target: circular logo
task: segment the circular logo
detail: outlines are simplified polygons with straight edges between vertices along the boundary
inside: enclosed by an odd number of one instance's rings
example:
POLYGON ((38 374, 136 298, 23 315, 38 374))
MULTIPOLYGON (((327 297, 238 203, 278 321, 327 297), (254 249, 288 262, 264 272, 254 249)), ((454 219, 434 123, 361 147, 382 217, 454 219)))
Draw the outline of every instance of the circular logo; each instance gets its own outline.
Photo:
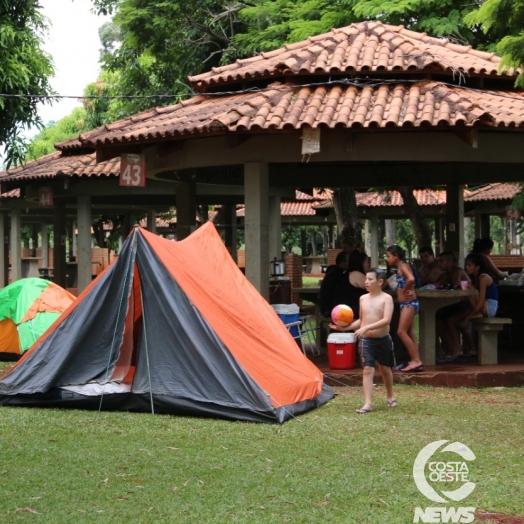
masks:
MULTIPOLYGON (((448 499, 457 502, 467 497, 475 488, 476 484, 468 481, 468 469, 466 463, 462 461, 450 462, 441 461, 429 462, 439 448, 450 441, 447 440, 440 440, 431 443, 426 446, 420 451, 415 460, 413 468, 413 475, 415 483, 420 492, 427 498, 435 502, 444 503, 448 503, 448 499), (426 475, 426 465, 429 463, 429 479, 435 482, 448 482, 453 480, 458 481, 463 480, 465 483, 459 488, 453 491, 447 491, 441 490, 441 492, 447 499, 440 495, 428 482, 426 475)), ((444 447, 440 452, 452 452, 458 454, 463 460, 468 461, 474 460, 476 457, 469 447, 459 442, 454 442, 444 447)))

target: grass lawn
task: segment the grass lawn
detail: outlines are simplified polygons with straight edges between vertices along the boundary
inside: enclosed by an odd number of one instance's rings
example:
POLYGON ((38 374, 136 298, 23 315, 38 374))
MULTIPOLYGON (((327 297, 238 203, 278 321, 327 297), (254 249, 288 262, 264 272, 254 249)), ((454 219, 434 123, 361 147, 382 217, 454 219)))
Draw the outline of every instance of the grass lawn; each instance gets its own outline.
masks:
MULTIPOLYGON (((470 480, 478 485, 463 504, 485 511, 516 515, 524 515, 523 428, 524 397, 522 389, 440 389, 404 386, 396 388, 399 409, 386 408, 382 386, 375 391, 375 413, 357 416, 354 411, 362 402, 360 388, 337 388, 337 397, 326 405, 281 426, 161 415, 25 408, 0 408, 1 433, 0 440, 0 523, 23 522, 68 523, 80 522, 201 523, 241 522, 274 523, 398 523, 413 522, 414 507, 439 506, 420 495, 412 479, 413 462, 421 448, 438 439, 458 440, 471 448, 477 457, 470 464, 470 480)), ((445 488, 456 489, 455 482, 445 488)))

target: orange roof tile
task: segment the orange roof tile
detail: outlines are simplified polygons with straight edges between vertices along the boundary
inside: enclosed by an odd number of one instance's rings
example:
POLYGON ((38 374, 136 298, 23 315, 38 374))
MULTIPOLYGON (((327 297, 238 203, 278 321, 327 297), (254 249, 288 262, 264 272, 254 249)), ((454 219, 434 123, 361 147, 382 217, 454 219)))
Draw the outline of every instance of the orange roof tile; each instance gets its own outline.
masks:
POLYGON ((120 166, 120 159, 117 158, 96 164, 95 153, 79 155, 64 156, 59 150, 38 159, 0 173, 0 180, 6 182, 11 182, 20 179, 32 179, 53 178, 57 176, 115 176, 119 174, 120 166))
POLYGON ((20 190, 21 189, 17 188, 10 191, 5 192, 0 194, 0 199, 5 199, 20 198, 20 190))
POLYGON ((408 72, 415 73, 435 71, 453 74, 515 77, 515 72, 512 68, 505 72, 499 72, 500 58, 491 53, 476 50, 468 46, 457 45, 447 40, 432 37, 406 29, 402 26, 387 25, 373 21, 367 21, 336 29, 328 33, 310 37, 304 41, 287 45, 280 49, 262 53, 257 56, 238 60, 232 64, 214 68, 209 72, 188 78, 198 92, 211 85, 222 85, 260 78, 274 78, 292 74, 328 74, 333 75, 360 72, 374 73, 395 72, 408 72))
MULTIPOLYGON (((403 206, 403 200, 399 192, 395 190, 380 192, 372 192, 356 193, 357 207, 398 207, 403 206)), ((446 201, 446 192, 443 190, 419 189, 414 191, 415 197, 419 205, 424 206, 436 206, 445 205, 446 201)), ((333 208, 333 203, 331 199, 327 199, 319 204, 313 204, 314 209, 333 208)))
POLYGON ((262 130, 299 129, 304 127, 351 128, 374 128, 464 126, 485 125, 497 127, 524 127, 524 94, 501 91, 482 91, 435 82, 383 84, 363 87, 340 85, 301 87, 290 84, 275 84, 263 91, 220 96, 197 96, 191 102, 147 111, 121 121, 115 129, 110 125, 80 135, 83 143, 92 146, 180 138, 237 131, 258 132, 262 130))
POLYGON ((489 184, 481 188, 469 192, 468 195, 464 197, 464 202, 473 202, 499 200, 511 200, 520 189, 518 185, 503 183, 492 183, 494 184, 489 184))

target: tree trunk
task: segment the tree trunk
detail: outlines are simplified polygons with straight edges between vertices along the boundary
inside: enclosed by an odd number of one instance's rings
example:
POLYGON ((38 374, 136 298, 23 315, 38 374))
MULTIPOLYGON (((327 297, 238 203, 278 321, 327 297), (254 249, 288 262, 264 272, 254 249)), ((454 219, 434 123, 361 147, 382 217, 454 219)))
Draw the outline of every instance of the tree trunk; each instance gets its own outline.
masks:
POLYGON ((392 219, 387 219, 385 220, 385 224, 386 244, 389 246, 397 243, 396 235, 396 220, 392 219))
POLYGON ((418 248, 427 246, 431 246, 432 236, 430 227, 421 207, 418 203, 413 192, 413 187, 406 186, 398 187, 397 188, 402 197, 407 217, 412 221, 414 232, 417 242, 418 248))
POLYGON ((359 219, 357 209, 356 197, 354 189, 349 187, 342 187, 340 188, 333 188, 333 201, 339 235, 339 241, 346 237, 350 237, 362 243, 362 225, 359 219))
POLYGON ((310 240, 312 248, 311 249, 311 255, 313 256, 317 256, 317 236, 315 231, 314 230, 310 230, 310 240))

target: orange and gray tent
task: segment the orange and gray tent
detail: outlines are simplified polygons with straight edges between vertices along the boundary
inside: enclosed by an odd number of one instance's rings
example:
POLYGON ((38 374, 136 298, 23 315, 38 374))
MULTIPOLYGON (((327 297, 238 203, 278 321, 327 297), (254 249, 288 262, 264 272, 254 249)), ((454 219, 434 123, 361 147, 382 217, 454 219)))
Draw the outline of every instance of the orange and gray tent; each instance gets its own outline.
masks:
POLYGON ((24 278, 11 283, 0 291, 0 360, 16 360, 33 345, 36 341, 69 306, 76 299, 73 295, 56 284, 40 278, 24 278))
POLYGON ((208 223, 184 240, 173 242, 136 227, 126 240, 116 261, 81 294, 75 303, 0 381, 0 404, 8 405, 144 411, 280 423, 291 417, 320 406, 333 397, 331 389, 323 383, 323 374, 304 355, 278 316, 237 267, 212 224, 208 223))

